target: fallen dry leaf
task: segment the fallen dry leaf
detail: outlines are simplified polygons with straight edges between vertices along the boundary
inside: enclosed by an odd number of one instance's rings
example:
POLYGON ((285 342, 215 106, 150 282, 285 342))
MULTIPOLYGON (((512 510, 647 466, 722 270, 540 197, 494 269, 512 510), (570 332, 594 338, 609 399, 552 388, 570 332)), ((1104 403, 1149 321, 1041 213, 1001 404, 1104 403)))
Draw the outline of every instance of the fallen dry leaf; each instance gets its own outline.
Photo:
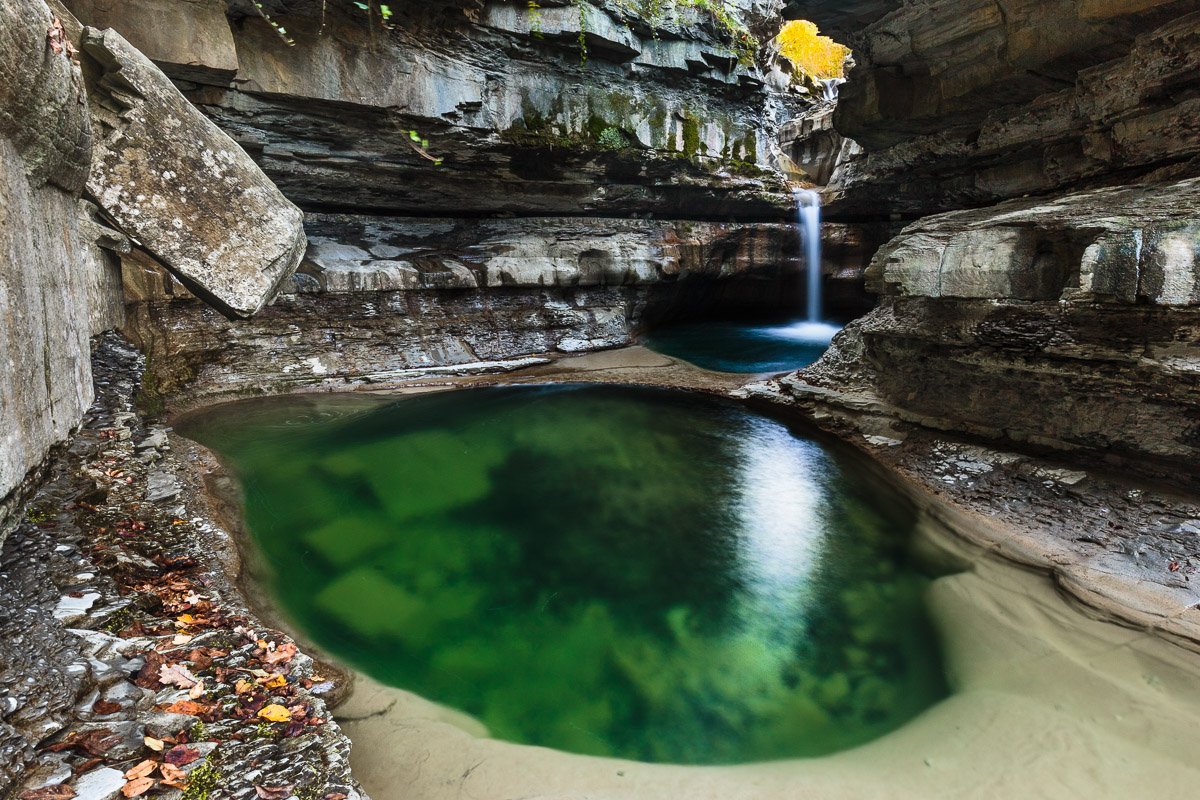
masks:
POLYGON ((290 661, 297 651, 296 645, 292 643, 286 643, 277 647, 273 650, 269 650, 263 657, 263 661, 269 664, 283 663, 290 661))
POLYGON ((191 689, 189 692, 189 696, 193 699, 197 699, 203 695, 205 690, 205 686, 203 681, 198 681, 191 689))
POLYGON ((212 710, 212 706, 192 700, 180 700, 162 709, 167 712, 187 715, 192 716, 200 716, 207 713, 212 710))
POLYGON ((176 664, 164 665, 160 668, 159 679, 160 683, 166 685, 174 685, 180 688, 192 688, 197 682, 197 678, 185 666, 176 664))
POLYGON ((177 788, 185 788, 186 784, 187 772, 169 763, 163 763, 160 768, 161 772, 163 785, 170 786, 177 788))
POLYGON ((256 784, 254 787, 257 795, 262 800, 282 800, 292 794, 294 784, 290 784, 279 786, 261 786, 256 784))
POLYGON ((178 745, 168 750, 164 755, 164 759, 166 763, 176 766, 182 766, 190 763, 200 758, 200 754, 197 749, 183 745, 178 745))
POLYGON ((150 775, 155 769, 158 763, 153 760, 146 759, 128 770, 124 773, 124 777, 128 780, 132 780, 150 775))
POLYGON ((272 722, 286 722, 291 720, 292 714, 287 708, 277 704, 270 704, 261 709, 258 713, 257 716, 272 722))
POLYGON ((93 757, 77 764, 71 769, 74 776, 79 776, 104 763, 105 759, 97 757, 93 757))
POLYGON ((63 742, 52 744, 44 749, 53 752, 60 752, 73 749, 90 756, 96 757, 103 756, 110 749, 121 741, 121 737, 113 735, 111 730, 107 728, 100 728, 91 730, 77 736, 73 735, 63 742))
POLYGON ((145 736, 143 741, 146 747, 156 752, 161 752, 164 748, 164 741, 150 736, 145 736))
POLYGON ((121 710, 121 704, 105 700, 97 700, 92 707, 93 714, 106 715, 115 713, 121 710))
POLYGON ((253 691, 257 686, 253 683, 240 678, 235 685, 235 693, 240 694, 245 694, 253 691))
POLYGON ((64 784, 53 784, 36 789, 25 791, 19 795, 19 800, 68 800, 76 796, 74 789, 64 784))
POLYGON ((154 779, 147 777, 139 777, 126 783, 121 790, 122 795, 128 798, 138 797, 153 788, 156 783, 154 779))
POLYGON ((177 633, 172 640, 172 644, 176 646, 189 643, 194 637, 194 636, 182 633, 177 633))
POLYGON ((279 688, 287 685, 287 679, 281 674, 276 673, 261 683, 266 688, 270 689, 279 688))
POLYGON ((146 656, 146 663, 135 678, 133 682, 141 688, 158 689, 160 685, 159 674, 161 669, 166 663, 166 657, 157 651, 151 649, 146 656))

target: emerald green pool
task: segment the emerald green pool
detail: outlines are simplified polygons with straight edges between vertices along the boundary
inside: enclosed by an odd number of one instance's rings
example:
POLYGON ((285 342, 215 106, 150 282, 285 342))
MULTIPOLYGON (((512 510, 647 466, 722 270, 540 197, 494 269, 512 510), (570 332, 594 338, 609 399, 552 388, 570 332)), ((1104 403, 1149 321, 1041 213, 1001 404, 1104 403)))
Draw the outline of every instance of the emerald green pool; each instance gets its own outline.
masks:
POLYGON ((947 695, 941 658, 921 599, 929 580, 908 557, 912 520, 905 504, 838 452, 736 404, 683 393, 618 387, 541 386, 480 389, 384 400, 337 396, 254 401, 219 407, 181 423, 178 430, 222 454, 244 483, 247 522, 273 571, 276 598, 299 626, 328 651, 376 678, 476 716, 498 738, 582 753, 670 763, 723 764, 820 755, 856 746, 893 730, 947 695))

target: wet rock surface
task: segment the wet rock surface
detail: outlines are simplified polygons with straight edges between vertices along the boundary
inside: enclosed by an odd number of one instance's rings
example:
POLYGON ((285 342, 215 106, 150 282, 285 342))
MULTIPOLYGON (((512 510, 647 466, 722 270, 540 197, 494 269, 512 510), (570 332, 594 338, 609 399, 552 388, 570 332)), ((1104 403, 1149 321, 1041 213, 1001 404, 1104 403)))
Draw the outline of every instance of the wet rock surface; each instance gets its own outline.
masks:
POLYGON ((334 686, 290 640, 253 619, 231 582, 236 562, 229 541, 211 520, 191 512, 178 490, 152 498, 147 493, 180 470, 164 428, 146 424, 133 408, 143 359, 117 336, 107 335, 98 341, 95 357, 97 396, 80 432, 50 465, 50 474, 0 555, 0 754, 0 791, 13 794, 37 790, 100 800, 136 791, 135 780, 166 790, 165 796, 261 798, 264 792, 278 797, 353 798, 358 794, 347 763, 349 743, 329 718, 320 696, 334 686))

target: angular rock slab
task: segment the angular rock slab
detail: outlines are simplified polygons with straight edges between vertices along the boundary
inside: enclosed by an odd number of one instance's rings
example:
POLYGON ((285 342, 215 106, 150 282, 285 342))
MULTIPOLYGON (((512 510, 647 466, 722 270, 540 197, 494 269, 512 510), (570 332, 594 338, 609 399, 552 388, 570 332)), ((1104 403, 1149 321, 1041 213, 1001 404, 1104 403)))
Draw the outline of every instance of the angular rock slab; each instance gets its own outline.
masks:
POLYGON ((81 48, 98 63, 99 73, 91 77, 89 99, 97 140, 87 187, 102 208, 130 235, 159 259, 195 293, 227 315, 247 318, 261 309, 297 267, 306 248, 301 213, 261 171, 252 159, 232 140, 190 104, 159 69, 114 30, 85 29, 81 48))

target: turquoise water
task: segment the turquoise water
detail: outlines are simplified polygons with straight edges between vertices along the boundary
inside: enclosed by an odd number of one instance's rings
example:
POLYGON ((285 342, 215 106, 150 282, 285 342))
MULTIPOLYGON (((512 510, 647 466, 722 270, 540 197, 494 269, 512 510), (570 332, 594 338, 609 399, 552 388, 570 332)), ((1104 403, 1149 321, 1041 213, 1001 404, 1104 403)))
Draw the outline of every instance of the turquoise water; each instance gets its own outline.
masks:
POLYGON ((754 325, 738 322, 719 321, 674 325, 653 331, 644 338, 645 345, 651 349, 706 369, 724 372, 751 374, 779 373, 802 369, 816 362, 827 350, 837 327, 820 323, 798 323, 775 325, 754 325))
POLYGON ((180 431, 221 453, 242 478, 248 524, 273 570, 276 598, 304 631, 331 653, 380 680, 473 714, 498 738, 576 752, 669 763, 724 764, 826 754, 854 746, 895 729, 947 694, 940 657, 921 599, 928 580, 907 557, 912 522, 907 507, 838 454, 774 421, 728 402, 679 393, 618 387, 559 386, 482 389, 381 401, 352 397, 294 398, 246 402, 218 408, 179 424, 180 431))

